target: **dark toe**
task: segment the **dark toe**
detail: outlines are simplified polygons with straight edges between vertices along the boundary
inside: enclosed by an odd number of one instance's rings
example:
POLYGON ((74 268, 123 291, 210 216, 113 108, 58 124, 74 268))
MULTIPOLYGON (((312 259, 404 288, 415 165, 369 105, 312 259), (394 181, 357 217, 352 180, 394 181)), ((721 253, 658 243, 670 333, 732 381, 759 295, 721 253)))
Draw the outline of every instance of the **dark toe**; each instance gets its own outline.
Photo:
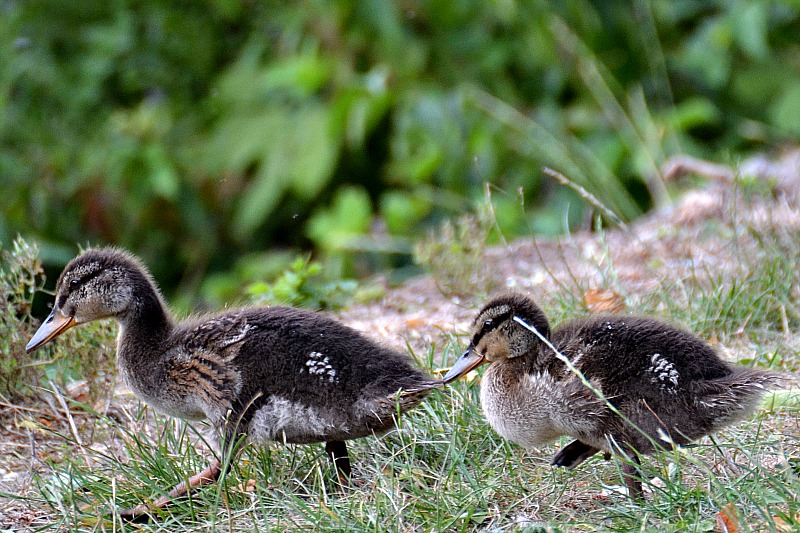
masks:
POLYGON ((600 450, 581 441, 575 440, 559 451, 552 459, 551 465, 565 468, 570 470, 576 467, 590 457, 595 454, 600 450))

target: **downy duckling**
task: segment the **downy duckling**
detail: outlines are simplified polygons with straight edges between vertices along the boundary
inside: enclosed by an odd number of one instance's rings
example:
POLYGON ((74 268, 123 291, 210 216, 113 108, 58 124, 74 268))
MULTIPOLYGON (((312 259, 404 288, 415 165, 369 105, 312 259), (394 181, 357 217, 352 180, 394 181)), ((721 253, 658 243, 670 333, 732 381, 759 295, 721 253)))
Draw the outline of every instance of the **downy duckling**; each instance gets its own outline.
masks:
MULTIPOLYGON (((249 442, 326 443, 326 451, 333 460, 341 483, 346 485, 351 469, 345 441, 382 433, 394 428, 396 414, 416 406, 440 382, 428 378, 401 353, 378 345, 360 333, 320 313, 287 307, 250 307, 176 321, 167 308, 148 270, 132 255, 115 247, 84 251, 67 265, 57 282, 54 308, 25 348, 31 352, 74 326, 99 319, 114 318, 121 324, 117 344, 118 367, 125 382, 140 399, 168 415, 194 421, 205 419, 229 444, 245 434, 249 442)), ((220 462, 215 459, 208 468, 151 505, 143 504, 120 513, 126 518, 137 518, 200 485, 215 482, 220 474, 220 462)))
POLYGON ((763 393, 781 379, 779 374, 731 365, 721 360, 712 348, 693 335, 655 319, 629 316, 596 316, 570 321, 551 331, 546 316, 531 298, 512 292, 492 299, 478 314, 473 323, 469 347, 442 380, 447 384, 487 361, 490 365, 481 380, 481 406, 492 428, 503 437, 526 447, 541 446, 565 434, 576 439, 556 454, 551 464, 572 469, 597 452, 626 454, 631 460, 622 467, 630 494, 638 499, 643 497, 637 457, 673 443, 684 445, 749 416, 756 408, 763 393), (571 369, 554 349, 570 362, 571 369))

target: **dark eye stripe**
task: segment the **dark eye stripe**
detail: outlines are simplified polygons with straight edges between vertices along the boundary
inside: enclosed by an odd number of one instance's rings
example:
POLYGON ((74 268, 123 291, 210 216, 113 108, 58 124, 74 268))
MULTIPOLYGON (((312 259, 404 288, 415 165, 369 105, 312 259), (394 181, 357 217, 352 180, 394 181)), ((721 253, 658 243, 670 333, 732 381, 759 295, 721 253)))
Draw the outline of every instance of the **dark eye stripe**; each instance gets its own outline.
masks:
POLYGON ((81 286, 98 277, 103 273, 103 269, 97 269, 80 278, 75 278, 71 280, 68 284, 68 290, 71 292, 77 290, 81 286))
POLYGON ((511 310, 507 312, 487 320, 486 320, 480 330, 476 332, 471 341, 472 346, 477 346, 481 339, 487 334, 495 330, 504 322, 514 314, 511 310), (491 322, 487 326, 486 322, 491 322))

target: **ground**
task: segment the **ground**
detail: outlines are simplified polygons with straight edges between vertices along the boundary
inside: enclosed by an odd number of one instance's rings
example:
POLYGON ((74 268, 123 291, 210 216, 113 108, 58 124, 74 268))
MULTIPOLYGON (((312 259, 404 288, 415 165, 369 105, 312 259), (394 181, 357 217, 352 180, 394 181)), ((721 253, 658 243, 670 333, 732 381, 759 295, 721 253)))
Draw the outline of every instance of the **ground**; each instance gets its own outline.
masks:
MULTIPOLYGON (((777 158, 751 160, 747 176, 722 167, 702 167, 694 160, 676 160, 669 169, 670 179, 689 173, 704 173, 702 181, 669 204, 628 226, 603 229, 586 229, 558 239, 529 238, 486 248, 471 291, 441 291, 443 272, 411 280, 398 287, 390 287, 379 301, 353 305, 337 314, 340 320, 390 345, 409 348, 431 371, 443 370, 464 345, 471 320, 488 293, 511 289, 529 292, 542 303, 554 323, 575 314, 597 311, 642 312, 659 316, 701 334, 729 361, 766 366, 792 374, 800 366, 796 274, 800 228, 798 152, 788 152, 777 158)), ((70 513, 42 492, 61 490, 72 474, 70 456, 83 455, 82 465, 98 464, 98 476, 114 477, 102 458, 111 456, 126 462, 126 435, 143 432, 158 440, 148 411, 143 417, 138 402, 119 383, 105 404, 93 406, 103 417, 73 407, 68 412, 65 398, 80 398, 81 389, 64 391, 65 397, 45 393, 46 401, 26 407, 4 402, 0 443, 0 497, 0 530, 29 531, 56 523, 55 529, 81 530, 62 517, 70 513), (125 427, 129 433, 114 430, 115 423, 125 427)), ((503 462, 519 460, 536 469, 535 480, 507 465, 515 489, 498 488, 494 479, 491 502, 480 507, 480 513, 453 528, 465 529, 538 527, 553 520, 574 522, 577 529, 594 529, 581 523, 607 520, 609 530, 621 528, 605 500, 614 498, 593 478, 550 475, 545 456, 490 441, 508 453, 503 462), (548 483, 543 490, 551 495, 537 499, 534 483, 548 483), (549 514, 543 502, 558 502, 558 515, 549 514), (569 484, 559 490, 553 483, 569 484)), ((800 457, 796 409, 775 408, 759 420, 756 428, 773 442, 753 459, 768 472, 777 472, 787 462, 800 457)), ((468 409, 470 384, 461 384, 445 410, 468 409)), ((796 517, 797 493, 788 498, 787 517, 766 521, 768 530, 796 517)), ((731 477, 732 466, 715 456, 705 474, 731 477)), ((413 530, 429 523, 412 519, 403 527, 399 517, 388 527, 413 530)), ((729 518, 722 506, 702 516, 716 516, 716 529, 729 518)), ((739 460, 736 449, 727 448, 721 456, 739 460)), ((747 426, 733 437, 745 439, 754 426, 747 426)), ((797 384, 793 376, 786 384, 788 398, 797 384)), ((447 396, 441 395, 429 401, 445 402, 447 396)), ((470 426, 482 424, 478 413, 470 426)), ((397 503, 401 510, 413 504, 397 503)))

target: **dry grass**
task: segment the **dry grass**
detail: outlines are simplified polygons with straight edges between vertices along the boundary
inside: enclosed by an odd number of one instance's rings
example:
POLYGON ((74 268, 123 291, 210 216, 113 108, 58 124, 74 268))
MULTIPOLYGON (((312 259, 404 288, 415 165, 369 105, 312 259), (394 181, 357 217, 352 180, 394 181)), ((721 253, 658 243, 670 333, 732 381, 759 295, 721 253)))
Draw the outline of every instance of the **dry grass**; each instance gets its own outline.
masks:
MULTIPOLYGON (((401 430, 382 439, 363 439, 352 444, 357 487, 345 495, 336 494, 330 484, 331 473, 321 446, 277 446, 248 450, 220 487, 202 490, 191 499, 177 504, 146 530, 335 530, 722 531, 720 523, 734 523, 739 531, 792 531, 800 528, 800 443, 798 394, 781 391, 753 418, 695 446, 646 459, 648 502, 640 506, 614 490, 622 483, 618 463, 593 459, 571 473, 551 468, 548 463, 557 446, 527 451, 501 440, 486 426, 479 409, 476 383, 459 382, 403 419, 401 430)), ((487 250, 476 266, 506 286, 532 292, 555 322, 588 312, 586 294, 599 289, 613 291, 629 311, 659 316, 703 334, 730 360, 794 372, 800 364, 800 315, 796 309, 800 247, 800 217, 796 200, 753 181, 744 190, 727 182, 688 194, 674 209, 645 218, 628 230, 578 232, 561 241, 526 240, 487 250)), ((106 513, 149 499, 204 465, 202 438, 184 424, 155 415, 119 389, 106 402, 88 408, 72 403, 67 417, 57 393, 42 392, 43 401, 24 407, 7 407, 3 418, 0 529, 87 531, 131 529, 106 513)), ((447 366, 463 346, 463 334, 479 303, 457 296, 443 297, 432 278, 420 278, 389 292, 382 302, 357 305, 339 314, 342 320, 396 345, 408 345, 422 366, 434 370, 447 366)))

